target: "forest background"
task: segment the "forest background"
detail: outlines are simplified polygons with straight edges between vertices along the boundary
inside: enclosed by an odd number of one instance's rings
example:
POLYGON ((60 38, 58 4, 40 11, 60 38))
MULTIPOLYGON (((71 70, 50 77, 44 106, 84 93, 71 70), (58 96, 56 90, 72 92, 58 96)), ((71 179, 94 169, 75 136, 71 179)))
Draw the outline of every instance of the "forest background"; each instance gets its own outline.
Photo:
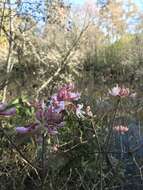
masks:
MULTIPOLYGON (((80 121, 72 118, 66 132, 66 130, 61 132, 61 136, 47 137, 46 144, 47 149, 42 149, 45 145, 38 145, 31 136, 26 138, 20 137, 20 141, 15 131, 15 127, 19 123, 22 125, 29 121, 29 117, 33 117, 33 111, 29 112, 29 108, 23 106, 23 110, 19 112, 19 116, 13 119, 1 117, 0 144, 1 144, 0 151, 0 189, 5 190, 9 189, 18 190, 37 188, 38 189, 87 189, 112 189, 119 186, 123 183, 125 175, 123 166, 116 156, 105 154, 107 147, 105 147, 106 141, 110 137, 110 128, 108 129, 109 120, 114 121, 116 113, 116 109, 112 109, 111 102, 109 101, 108 90, 117 84, 126 86, 133 92, 137 92, 137 97, 134 103, 132 101, 127 103, 122 102, 122 105, 126 105, 124 110, 118 110, 118 117, 126 118, 126 122, 133 119, 141 124, 143 111, 142 109, 143 71, 143 22, 142 1, 125 0, 108 0, 86 1, 77 5, 72 2, 57 0, 34 0, 30 1, 22 0, 0 0, 0 96, 1 102, 18 102, 22 106, 20 101, 25 102, 35 99, 47 102, 60 86, 65 83, 74 82, 81 94, 82 102, 86 105, 90 105, 95 117, 87 121, 80 121), (59 150, 55 152, 53 148, 58 141, 59 150), (85 130, 81 129, 82 125, 86 125, 85 130), (91 140, 91 132, 94 138, 91 140), (93 127, 96 122, 97 128, 93 127), (45 164, 41 166, 41 161, 45 164)), ((141 177, 142 158, 137 166, 139 174, 141 177)), ((112 100, 115 107, 116 102, 112 100)))

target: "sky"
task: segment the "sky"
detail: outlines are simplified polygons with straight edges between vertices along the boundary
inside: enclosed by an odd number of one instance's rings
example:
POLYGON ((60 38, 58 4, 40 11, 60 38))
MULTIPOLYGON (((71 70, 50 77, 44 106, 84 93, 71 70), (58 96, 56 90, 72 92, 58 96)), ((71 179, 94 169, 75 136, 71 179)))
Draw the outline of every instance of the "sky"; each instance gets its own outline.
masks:
MULTIPOLYGON (((66 0, 69 2, 73 4, 74 5, 82 4, 86 1, 84 0, 66 0)), ((143 0, 131 0, 135 3, 143 10, 143 0)), ((89 1, 90 1, 91 0, 89 0, 89 1)), ((127 0, 125 0, 125 1, 126 1, 127 0)))
MULTIPOLYGON (((44 0, 24 0, 22 1, 27 3, 23 4, 23 6, 22 11, 20 8, 20 12, 24 14, 26 13, 26 11, 30 14, 32 15, 30 16, 36 17, 34 18, 38 21, 39 19, 40 21, 42 17, 43 19, 43 15, 44 9, 43 10, 44 4, 44 0), (37 6, 39 7, 38 8, 39 12, 37 12, 37 6), (41 5, 39 6, 38 6, 39 3, 41 5), (28 3, 26 2, 30 2, 30 4, 28 3)), ((91 2, 96 2, 97 0, 64 0, 65 2, 70 3, 71 3, 71 7, 72 7, 84 4, 85 1, 88 2, 93 1, 91 2)), ((138 5, 141 11, 143 11, 143 0, 131 0, 138 5)), ((14 3, 17 1, 15 0, 11 0, 12 3, 14 3)), ((125 2, 128 0, 124 0, 125 2)), ((115 0, 111 0, 113 1, 115 0)))

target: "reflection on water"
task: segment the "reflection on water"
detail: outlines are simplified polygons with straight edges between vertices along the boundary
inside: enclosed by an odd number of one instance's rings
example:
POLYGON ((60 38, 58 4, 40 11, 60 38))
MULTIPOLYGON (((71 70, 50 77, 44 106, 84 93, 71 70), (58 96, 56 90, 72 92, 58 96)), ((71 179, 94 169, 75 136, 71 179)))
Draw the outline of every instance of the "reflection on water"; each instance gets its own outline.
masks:
POLYGON ((129 130, 128 131, 124 133, 118 132, 114 132, 114 148, 115 153, 112 154, 113 157, 120 161, 121 161, 123 169, 124 169, 124 181, 122 185, 122 186, 115 187, 112 189, 121 190, 143 190, 143 134, 141 130, 141 124, 138 122, 131 122, 133 123, 129 123, 128 126, 129 130))

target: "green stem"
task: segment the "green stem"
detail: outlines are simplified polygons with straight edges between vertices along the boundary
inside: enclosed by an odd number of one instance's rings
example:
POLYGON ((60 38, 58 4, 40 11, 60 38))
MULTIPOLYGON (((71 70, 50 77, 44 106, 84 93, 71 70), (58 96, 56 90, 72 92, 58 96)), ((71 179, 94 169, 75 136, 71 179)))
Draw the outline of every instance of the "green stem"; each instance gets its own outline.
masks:
POLYGON ((45 176, 45 166, 46 152, 46 136, 47 136, 44 132, 42 135, 42 160, 41 167, 42 171, 41 182, 41 190, 44 190, 44 186, 45 176))

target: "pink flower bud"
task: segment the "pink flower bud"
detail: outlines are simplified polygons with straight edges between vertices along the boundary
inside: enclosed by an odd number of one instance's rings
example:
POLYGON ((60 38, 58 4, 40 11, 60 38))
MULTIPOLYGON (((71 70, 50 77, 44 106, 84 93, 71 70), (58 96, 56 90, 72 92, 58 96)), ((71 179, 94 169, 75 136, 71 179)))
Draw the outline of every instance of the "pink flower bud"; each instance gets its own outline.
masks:
POLYGON ((6 109, 7 105, 6 103, 0 103, 0 111, 2 111, 6 109))
POLYGON ((25 134, 28 133, 29 128, 23 127, 16 127, 16 129, 17 133, 21 134, 25 134))
POLYGON ((39 128, 40 127, 38 123, 33 123, 35 124, 31 124, 24 127, 16 127, 16 129, 17 133, 22 134, 26 134, 30 133, 31 134, 37 132, 37 131, 39 128))
POLYGON ((1 111, 0 114, 0 115, 5 116, 12 116, 16 114, 16 108, 11 108, 7 109, 5 111, 1 111))

